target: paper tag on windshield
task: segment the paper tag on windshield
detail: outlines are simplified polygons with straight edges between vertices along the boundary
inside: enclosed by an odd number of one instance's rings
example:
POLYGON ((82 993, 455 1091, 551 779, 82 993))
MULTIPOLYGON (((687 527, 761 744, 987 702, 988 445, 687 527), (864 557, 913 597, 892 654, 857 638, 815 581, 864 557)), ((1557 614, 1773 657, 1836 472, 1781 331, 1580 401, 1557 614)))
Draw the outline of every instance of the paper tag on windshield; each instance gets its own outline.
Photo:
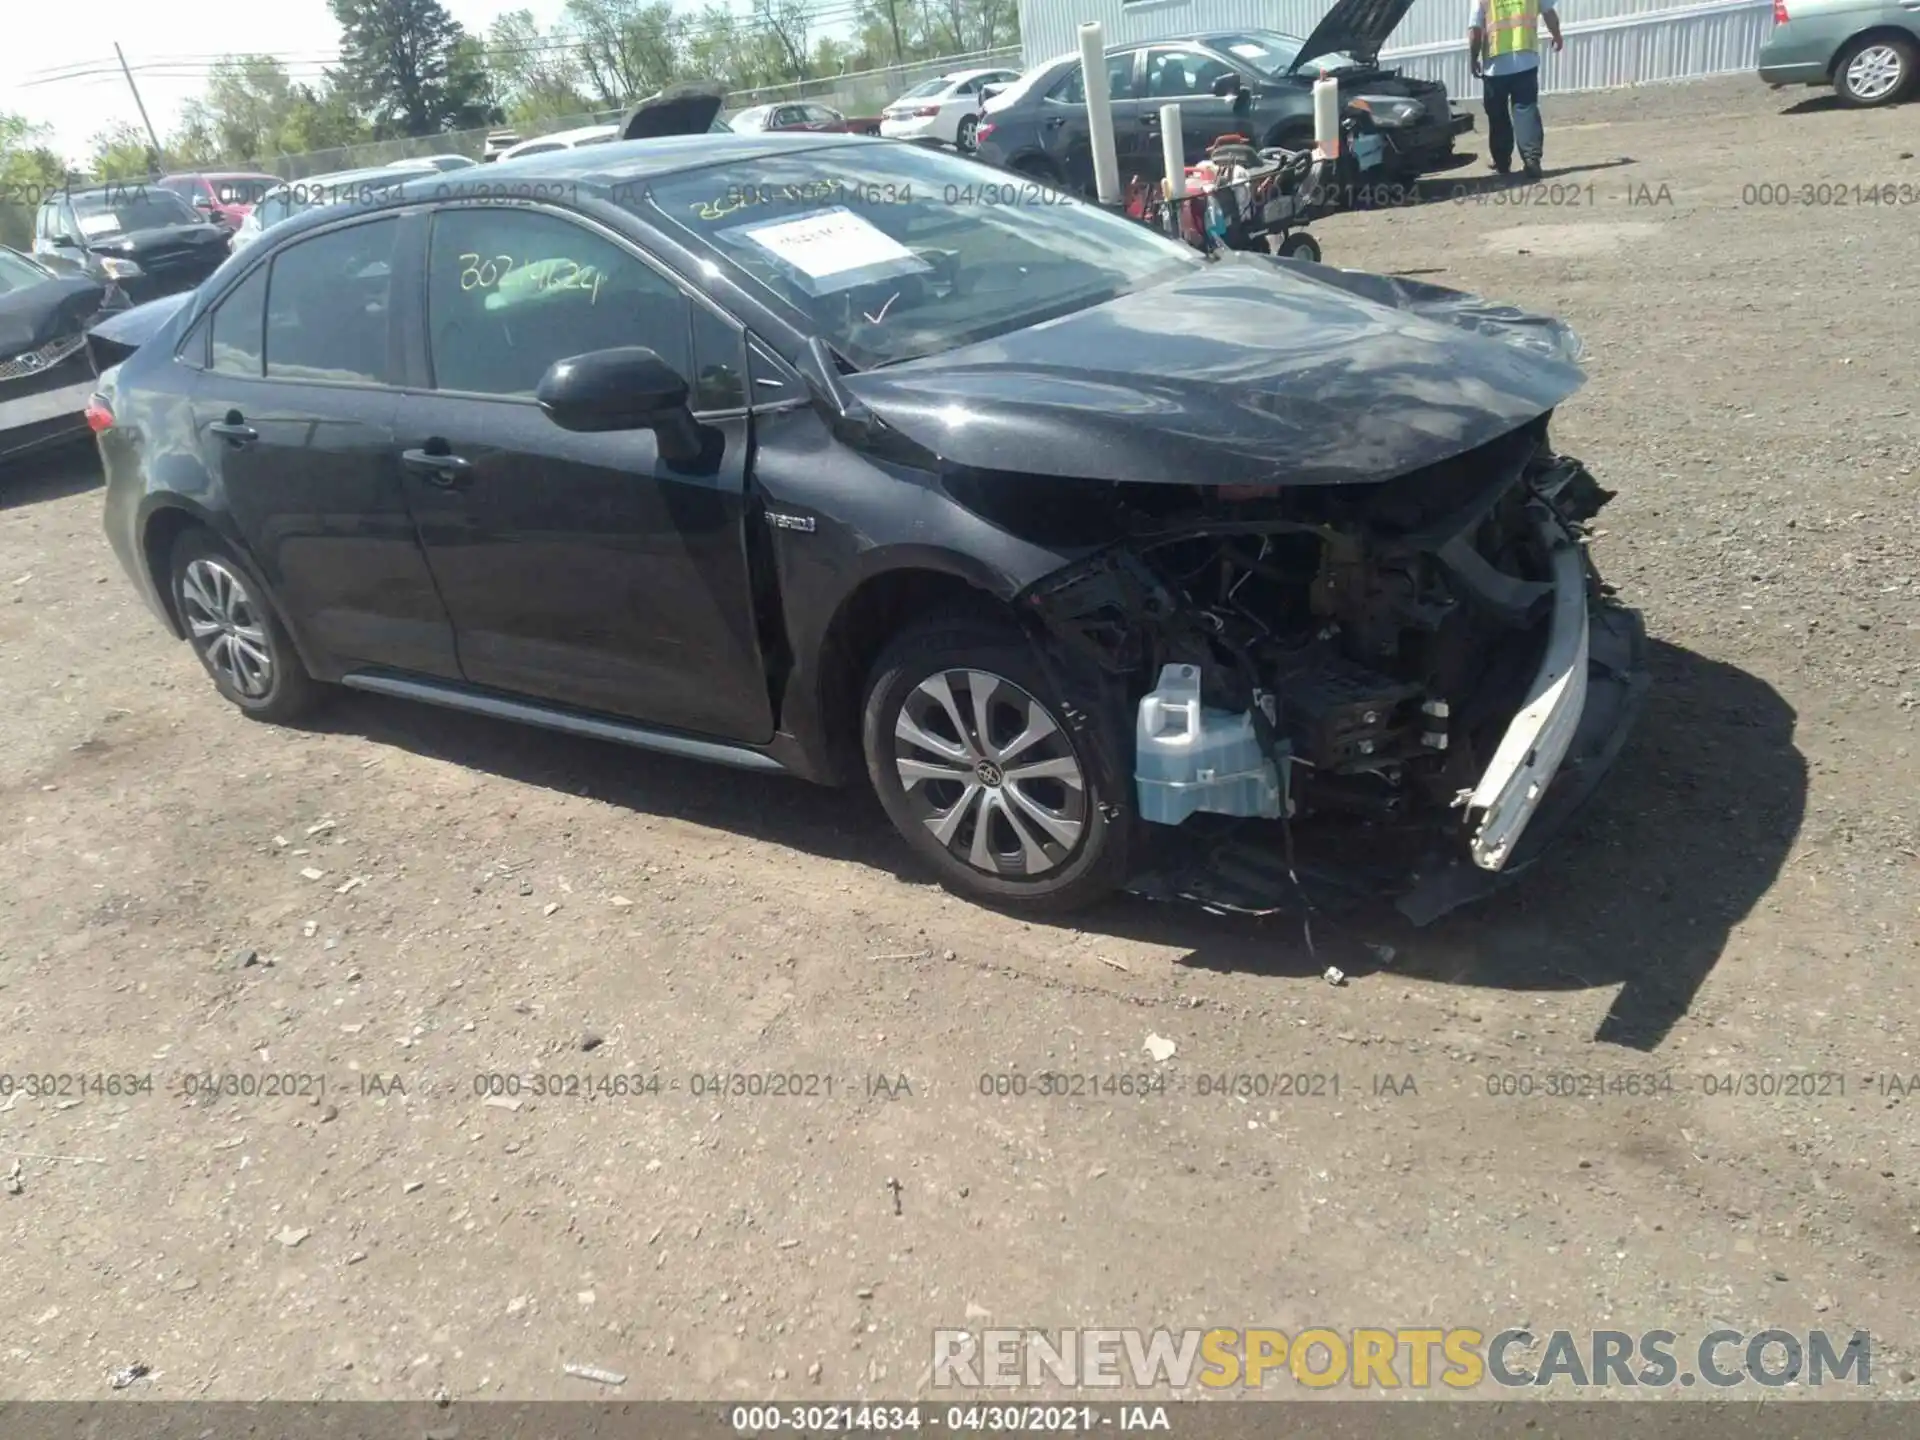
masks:
POLYGON ((825 293, 888 276, 929 270, 930 266, 915 253, 855 213, 841 206, 795 218, 738 227, 738 234, 798 271, 813 293, 825 293))
POLYGON ((77 221, 84 236, 93 236, 117 232, 120 228, 120 221, 114 213, 107 213, 77 216, 77 221))

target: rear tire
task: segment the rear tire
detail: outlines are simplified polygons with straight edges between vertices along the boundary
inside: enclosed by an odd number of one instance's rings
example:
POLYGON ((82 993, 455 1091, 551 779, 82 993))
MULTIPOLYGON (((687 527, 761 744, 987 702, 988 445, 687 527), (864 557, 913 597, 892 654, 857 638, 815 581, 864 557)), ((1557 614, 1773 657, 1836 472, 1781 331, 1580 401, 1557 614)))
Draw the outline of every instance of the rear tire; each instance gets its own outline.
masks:
POLYGON ((971 152, 976 148, 979 119, 975 116, 969 114, 960 120, 956 134, 956 147, 963 151, 971 152))
POLYGON ((175 542, 170 562, 170 590, 191 647, 221 694, 250 717, 275 723, 287 723, 311 710, 320 697, 321 687, 309 674, 268 597, 267 587, 252 569, 205 528, 186 529, 175 542))
POLYGON ((1839 101, 1850 108, 1874 108, 1897 102, 1913 90, 1916 73, 1916 50, 1912 42, 1898 37, 1875 35, 1860 38, 1847 46, 1836 60, 1834 68, 1834 88, 1839 101))
POLYGON ((885 810, 906 843, 951 891, 971 900, 1034 912, 1062 912, 1083 908, 1111 894, 1126 877, 1128 806, 1127 778, 1105 772, 1085 734, 1061 700, 1025 637, 1010 624, 952 615, 912 625, 893 639, 868 677, 861 736, 870 778, 885 810))

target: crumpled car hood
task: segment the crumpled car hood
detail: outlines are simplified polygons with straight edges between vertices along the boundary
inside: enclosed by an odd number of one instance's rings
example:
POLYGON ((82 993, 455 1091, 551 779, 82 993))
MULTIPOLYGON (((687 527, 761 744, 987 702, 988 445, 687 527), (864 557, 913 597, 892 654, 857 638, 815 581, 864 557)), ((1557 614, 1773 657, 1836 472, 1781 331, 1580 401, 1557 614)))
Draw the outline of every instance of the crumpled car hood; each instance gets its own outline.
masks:
POLYGON ((66 274, 0 296, 0 363, 78 331, 98 312, 106 287, 102 282, 84 275, 66 274))
POLYGON ((1312 485, 1380 482, 1475 448, 1546 414, 1584 384, 1578 338, 1560 322, 1437 286, 1230 251, 1206 268, 1068 316, 932 357, 845 376, 843 385, 892 430, 951 464, 1033 474, 1138 483, 1312 485))

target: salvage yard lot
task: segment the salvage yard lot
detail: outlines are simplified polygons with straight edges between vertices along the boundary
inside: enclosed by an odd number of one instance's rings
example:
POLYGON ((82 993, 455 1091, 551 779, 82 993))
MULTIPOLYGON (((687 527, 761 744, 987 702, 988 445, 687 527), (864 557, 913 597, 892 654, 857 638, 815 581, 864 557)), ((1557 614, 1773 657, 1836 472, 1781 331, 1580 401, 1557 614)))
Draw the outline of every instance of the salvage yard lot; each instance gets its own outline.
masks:
POLYGON ((1563 316, 1588 340, 1590 386, 1561 409, 1555 439, 1620 494, 1599 520, 1596 556, 1655 637, 1656 691, 1610 786, 1577 832, 1520 888, 1422 932, 1373 915, 1337 927, 1222 919, 1124 901, 1063 925, 1018 922, 950 899, 911 869, 874 801, 364 696, 342 696, 307 730, 244 720, 140 606, 101 537, 96 468, 85 451, 6 475, 0 494, 0 1076, 150 1076, 152 1090, 0 1095, 0 1169, 21 1161, 0 1209, 0 1390, 12 1398, 95 1397, 121 1365, 153 1367, 134 1393, 165 1397, 489 1398, 599 1394, 564 1364, 625 1373, 621 1396, 913 1396, 939 1326, 1440 1326, 1872 1331, 1875 1389, 1920 1396, 1920 1055, 1914 1037, 1920 940, 1920 430, 1912 354, 1920 204, 1864 204, 1853 186, 1920 186, 1914 106, 1859 114, 1737 81, 1548 102, 1548 183, 1497 194, 1479 165, 1437 179, 1434 200, 1317 225, 1330 262, 1401 273, 1563 316), (1112 1094, 1100 1076, 1163 1075, 1146 1096, 1112 1094), (532 1093, 539 1076, 579 1075, 592 1095, 532 1093), (1042 1070, 1087 1077, 1069 1096, 1037 1094, 1042 1070))

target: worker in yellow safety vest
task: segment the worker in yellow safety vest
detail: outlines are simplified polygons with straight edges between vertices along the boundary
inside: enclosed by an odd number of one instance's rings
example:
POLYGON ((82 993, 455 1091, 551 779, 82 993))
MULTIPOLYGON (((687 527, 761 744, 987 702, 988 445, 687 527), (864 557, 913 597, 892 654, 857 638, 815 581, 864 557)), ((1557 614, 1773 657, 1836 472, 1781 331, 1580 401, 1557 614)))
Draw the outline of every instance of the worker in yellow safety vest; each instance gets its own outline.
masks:
POLYGON ((1538 28, 1543 18, 1556 53, 1564 47, 1554 0, 1471 0, 1468 39, 1471 74, 1482 81, 1493 170, 1509 174, 1516 143, 1526 176, 1540 178, 1545 134, 1538 106, 1539 53, 1538 28))

